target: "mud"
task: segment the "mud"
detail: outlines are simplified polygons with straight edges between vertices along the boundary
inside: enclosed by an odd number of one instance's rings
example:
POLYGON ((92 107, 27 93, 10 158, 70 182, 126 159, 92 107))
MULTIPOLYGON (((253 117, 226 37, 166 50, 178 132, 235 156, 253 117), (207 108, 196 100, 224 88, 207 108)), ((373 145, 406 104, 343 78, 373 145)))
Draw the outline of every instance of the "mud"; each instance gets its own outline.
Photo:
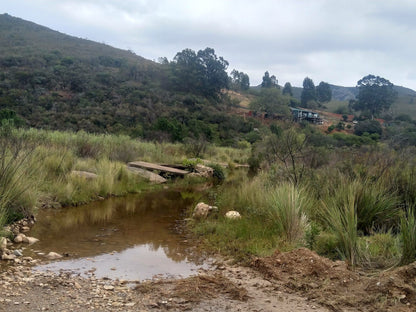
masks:
POLYGON ((407 266, 380 273, 368 273, 357 270, 350 270, 344 262, 326 259, 307 249, 302 248, 286 253, 277 252, 271 257, 254 259, 252 265, 273 283, 282 286, 286 291, 299 294, 328 308, 333 311, 416 311, 416 262, 407 266))

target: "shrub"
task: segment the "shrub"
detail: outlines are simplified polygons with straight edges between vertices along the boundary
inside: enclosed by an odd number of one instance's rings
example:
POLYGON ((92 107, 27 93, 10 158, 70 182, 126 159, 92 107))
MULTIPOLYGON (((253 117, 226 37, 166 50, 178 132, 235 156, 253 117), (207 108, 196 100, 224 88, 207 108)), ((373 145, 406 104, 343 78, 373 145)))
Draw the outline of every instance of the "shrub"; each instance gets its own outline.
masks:
POLYGON ((224 170, 221 165, 217 164, 209 164, 209 168, 210 166, 213 170, 213 178, 216 179, 217 182, 223 182, 225 179, 225 174, 224 170))
POLYGON ((400 252, 398 240, 389 230, 387 233, 376 233, 372 235, 363 237, 359 239, 359 247, 362 260, 361 261, 363 265, 369 268, 373 268, 378 269, 382 268, 396 266, 400 259, 400 252))
POLYGON ((380 123, 376 120, 364 120, 359 122, 359 123, 355 125, 354 134, 355 134, 359 136, 363 135, 365 133, 371 134, 375 133, 381 136, 382 134, 382 128, 380 123))
POLYGON ((336 259, 339 255, 339 242, 337 237, 334 233, 326 232, 320 232, 316 237, 312 247, 318 254, 328 257, 332 259, 336 259))

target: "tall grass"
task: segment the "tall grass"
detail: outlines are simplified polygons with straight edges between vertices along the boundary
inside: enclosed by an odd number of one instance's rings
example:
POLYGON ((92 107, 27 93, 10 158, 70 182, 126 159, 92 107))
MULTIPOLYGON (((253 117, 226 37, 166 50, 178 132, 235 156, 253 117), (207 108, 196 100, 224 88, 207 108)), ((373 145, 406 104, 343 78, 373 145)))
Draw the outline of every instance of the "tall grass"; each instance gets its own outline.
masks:
POLYGON ((358 239, 357 222, 357 212, 355 198, 356 192, 358 187, 357 183, 351 183, 338 191, 335 197, 326 198, 322 203, 321 217, 325 224, 325 226, 333 232, 338 242, 338 253, 354 267, 359 261, 358 239))
POLYGON ((406 212, 401 219, 400 234, 402 242, 402 251, 401 264, 405 265, 410 263, 416 260, 416 214, 415 216, 416 211, 414 207, 410 207, 406 212))
POLYGON ((286 182, 277 186, 271 193, 270 198, 270 202, 268 206, 267 212, 272 221, 272 224, 277 228, 277 232, 284 237, 285 240, 290 244, 299 241, 304 235, 308 223, 305 211, 309 210, 312 200, 306 192, 305 190, 297 188, 291 183, 286 182))
POLYGON ((35 147, 25 140, 13 138, 11 134, 13 129, 4 123, 0 128, 0 227, 4 224, 30 214, 31 210, 35 205, 38 199, 38 195, 35 189, 36 179, 33 178, 37 173, 36 161, 33 160, 35 147))

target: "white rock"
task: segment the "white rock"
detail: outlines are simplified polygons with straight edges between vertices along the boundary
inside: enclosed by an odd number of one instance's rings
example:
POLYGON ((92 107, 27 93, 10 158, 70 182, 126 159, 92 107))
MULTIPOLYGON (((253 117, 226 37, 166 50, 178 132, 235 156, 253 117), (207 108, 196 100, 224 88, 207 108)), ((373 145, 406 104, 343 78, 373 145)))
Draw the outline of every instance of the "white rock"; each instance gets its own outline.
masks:
POLYGON ((107 290, 111 291, 114 290, 114 286, 109 285, 105 285, 102 287, 106 290, 107 290))
POLYGON ((4 237, 0 237, 0 251, 5 250, 7 247, 7 239, 4 237))
POLYGON ((53 260, 57 259, 62 258, 62 255, 59 254, 55 252, 49 252, 46 256, 46 258, 50 259, 48 260, 53 260))
POLYGON ((24 232, 29 232, 30 230, 31 229, 27 226, 22 226, 20 230, 21 232, 26 233, 24 232))
POLYGON ((26 237, 26 235, 21 233, 19 235, 18 233, 14 239, 14 242, 17 243, 22 243, 23 241, 26 237))
POLYGON ((197 204, 193 212, 192 217, 196 219, 201 219, 205 218, 214 210, 218 210, 218 208, 214 206, 210 206, 202 202, 201 202, 197 204))
POLYGON ((16 255, 12 254, 3 254, 2 256, 2 260, 14 260, 16 257, 16 255))
POLYGON ((32 237, 25 237, 23 240, 24 243, 33 244, 39 241, 39 239, 32 237))
POLYGON ((240 219, 241 217, 240 213, 236 211, 228 211, 225 215, 226 218, 229 219, 240 219))

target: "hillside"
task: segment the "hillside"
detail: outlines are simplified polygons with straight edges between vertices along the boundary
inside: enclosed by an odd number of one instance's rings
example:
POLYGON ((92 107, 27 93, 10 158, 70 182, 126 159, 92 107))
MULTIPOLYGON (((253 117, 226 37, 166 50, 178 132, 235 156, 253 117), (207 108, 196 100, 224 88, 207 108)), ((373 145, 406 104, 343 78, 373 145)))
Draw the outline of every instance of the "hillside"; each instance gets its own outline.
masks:
POLYGON ((16 112, 26 125, 38 128, 95 132, 100 133, 121 133, 136 137, 151 139, 181 141, 188 137, 196 139, 203 137, 209 141, 224 144, 232 144, 238 140, 238 136, 251 131, 254 126, 238 117, 224 114, 227 104, 224 100, 204 96, 183 88, 188 85, 180 75, 180 71, 173 71, 169 64, 160 64, 145 59, 131 52, 118 49, 99 43, 66 35, 42 26, 3 13, 0 17, 0 110, 8 109, 16 112))
MULTIPOLYGON (((416 119, 416 91, 402 86, 394 86, 394 89, 398 92, 398 97, 396 101, 392 106, 391 109, 394 116, 402 114, 406 114, 410 115, 414 119, 416 119)), ((332 101, 326 104, 327 110, 333 112, 342 107, 346 107, 348 105, 348 101, 355 99, 358 93, 358 89, 355 87, 346 87, 334 85, 330 85, 332 92, 332 101)), ((300 100, 302 91, 302 88, 298 87, 292 87, 293 95, 296 99, 300 100)))

